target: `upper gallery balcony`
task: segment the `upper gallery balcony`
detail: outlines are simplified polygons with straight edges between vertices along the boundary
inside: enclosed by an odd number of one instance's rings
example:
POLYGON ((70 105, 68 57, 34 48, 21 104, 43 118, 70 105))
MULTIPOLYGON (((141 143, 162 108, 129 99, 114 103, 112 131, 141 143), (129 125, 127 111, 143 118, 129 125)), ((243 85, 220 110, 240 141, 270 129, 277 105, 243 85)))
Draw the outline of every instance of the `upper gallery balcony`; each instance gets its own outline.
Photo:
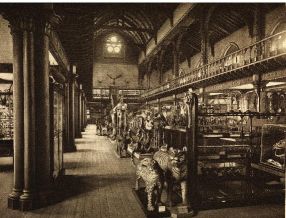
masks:
MULTIPOLYGON (((129 101, 137 101, 142 94, 144 90, 142 89, 125 89, 119 88, 118 93, 121 96, 123 96, 123 98, 129 101)), ((93 89, 93 100, 95 101, 110 100, 111 93, 109 88, 95 88, 97 89, 93 89)))
POLYGON ((225 56, 213 62, 195 69, 189 73, 178 77, 172 80, 167 82, 160 86, 145 92, 141 97, 146 98, 154 98, 172 91, 179 91, 188 88, 197 88, 211 85, 213 84, 247 76, 260 72, 268 72, 276 69, 282 66, 286 66, 286 30, 270 36, 256 43, 252 44, 233 53, 225 56))

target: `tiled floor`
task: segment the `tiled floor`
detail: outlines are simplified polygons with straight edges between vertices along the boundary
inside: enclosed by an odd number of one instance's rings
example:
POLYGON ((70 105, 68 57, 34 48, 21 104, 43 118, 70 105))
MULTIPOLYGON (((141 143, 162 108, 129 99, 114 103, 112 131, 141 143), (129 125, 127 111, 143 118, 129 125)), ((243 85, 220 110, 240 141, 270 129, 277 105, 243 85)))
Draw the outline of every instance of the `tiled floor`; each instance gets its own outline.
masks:
MULTIPOLYGON (((104 218, 129 218, 138 218, 145 217, 143 212, 132 193, 132 187, 134 186, 135 170, 131 164, 130 159, 121 159, 117 158, 114 151, 114 147, 106 137, 95 135, 95 126, 88 126, 85 132, 82 139, 76 139, 76 145, 79 151, 72 153, 66 153, 64 157, 66 172, 66 185, 65 190, 69 193, 66 198, 62 202, 40 209, 24 213, 16 210, 7 209, 7 197, 12 187, 13 174, 12 171, 12 158, 0 158, 0 217, 39 217, 43 218, 48 217, 81 217, 104 218)), ((213 217, 218 218, 225 217, 240 218, 247 217, 251 218, 255 217, 259 218, 274 217, 284 217, 284 207, 276 205, 262 205, 258 206, 237 208, 231 208, 216 210, 200 211, 196 217, 213 217)))

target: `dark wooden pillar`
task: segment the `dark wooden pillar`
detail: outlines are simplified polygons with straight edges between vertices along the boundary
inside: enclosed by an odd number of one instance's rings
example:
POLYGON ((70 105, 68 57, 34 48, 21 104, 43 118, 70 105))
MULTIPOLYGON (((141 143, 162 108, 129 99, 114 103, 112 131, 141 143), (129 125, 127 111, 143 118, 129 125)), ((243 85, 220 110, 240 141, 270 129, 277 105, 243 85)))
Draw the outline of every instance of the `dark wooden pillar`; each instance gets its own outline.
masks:
POLYGON ((263 39, 265 35, 265 13, 263 7, 264 7, 263 4, 256 3, 255 6, 254 13, 253 17, 254 15, 253 29, 254 33, 255 41, 259 41, 263 39))
POLYGON ((267 82, 268 81, 262 81, 261 79, 261 75, 259 74, 254 74, 253 77, 253 82, 254 88, 257 98, 257 112, 262 112, 260 113, 266 112, 267 108, 267 94, 265 90, 267 82))
MULTIPOLYGON (((261 41, 265 36, 265 14, 263 11, 263 4, 260 4, 256 3, 255 6, 254 13, 253 17, 254 16, 253 28, 254 38, 255 42, 261 41)), ((257 46, 256 55, 256 59, 260 60, 262 55, 263 44, 258 44, 257 46)))
POLYGON ((201 19, 200 29, 201 39, 201 49, 202 61, 203 65, 207 64, 208 62, 208 49, 209 45, 208 32, 208 25, 206 21, 204 16, 202 16, 201 19))
POLYGON ((177 49, 176 43, 174 41, 173 44, 173 76, 174 74, 176 78, 179 74, 179 53, 177 49))
POLYGON ((156 60, 157 72, 159 75, 159 84, 162 84, 163 82, 163 57, 165 53, 165 49, 164 51, 163 47, 157 56, 156 60))
POLYGON ((186 135, 186 139, 188 143, 187 152, 187 184, 187 188, 188 196, 191 196, 188 200, 190 204, 191 208, 195 207, 198 202, 197 189, 197 180, 198 176, 197 171, 198 151, 197 149, 198 129, 198 99, 196 94, 191 92, 190 96, 187 96, 188 112, 188 122, 186 135))
POLYGON ((205 88, 203 87, 199 89, 200 100, 201 104, 207 105, 208 103, 208 96, 206 92, 205 93, 205 88))
POLYGON ((160 99, 158 97, 157 102, 158 108, 158 112, 161 113, 162 111, 162 107, 160 99))

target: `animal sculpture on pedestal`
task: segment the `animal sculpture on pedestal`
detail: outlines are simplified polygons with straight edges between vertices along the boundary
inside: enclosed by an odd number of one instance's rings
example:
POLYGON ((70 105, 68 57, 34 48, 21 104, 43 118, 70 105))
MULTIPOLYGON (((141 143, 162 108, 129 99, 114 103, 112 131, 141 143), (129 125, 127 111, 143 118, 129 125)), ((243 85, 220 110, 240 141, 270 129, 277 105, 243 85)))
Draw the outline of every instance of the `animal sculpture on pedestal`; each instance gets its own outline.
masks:
POLYGON ((153 159, 156 160, 159 165, 164 172, 165 175, 164 178, 167 184, 167 200, 170 206, 172 206, 172 201, 171 199, 173 188, 174 183, 179 183, 181 187, 182 201, 182 205, 188 205, 188 199, 187 192, 188 194, 187 187, 187 173, 186 154, 186 150, 185 146, 183 150, 175 149, 172 148, 172 147, 168 149, 170 150, 161 149, 154 154, 153 159))
POLYGON ((141 160, 137 166, 136 176, 137 176, 136 180, 135 189, 139 191, 139 181, 141 178, 144 182, 146 187, 145 186, 145 191, 147 194, 147 210, 150 211, 154 211, 156 206, 160 203, 161 196, 163 185, 163 173, 161 169, 158 165, 156 161, 155 161, 151 158, 143 158, 145 159, 141 160), (153 196, 155 196, 155 198, 153 201, 153 196))

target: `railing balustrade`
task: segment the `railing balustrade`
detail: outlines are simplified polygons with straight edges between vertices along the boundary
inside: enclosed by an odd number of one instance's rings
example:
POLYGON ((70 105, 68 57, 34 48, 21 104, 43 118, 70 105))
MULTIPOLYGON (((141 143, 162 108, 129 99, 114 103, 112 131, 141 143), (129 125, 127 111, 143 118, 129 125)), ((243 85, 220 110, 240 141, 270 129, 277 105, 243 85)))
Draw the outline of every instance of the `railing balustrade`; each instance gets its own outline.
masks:
MULTIPOLYGON (((138 97, 143 94, 144 89, 119 89, 118 92, 119 95, 123 95, 124 97, 131 98, 138 97)), ((109 98, 110 94, 110 90, 107 88, 96 88, 98 89, 93 89, 93 98, 96 99, 105 98, 109 98)))
POLYGON ((151 90, 146 91, 141 97, 146 97, 178 87, 183 86, 187 84, 210 78, 226 72, 231 71, 250 64, 282 55, 286 55, 286 30, 281 32, 270 36, 260 41, 221 58, 210 63, 193 70, 190 73, 180 76, 173 80, 167 82, 162 85, 151 90))

